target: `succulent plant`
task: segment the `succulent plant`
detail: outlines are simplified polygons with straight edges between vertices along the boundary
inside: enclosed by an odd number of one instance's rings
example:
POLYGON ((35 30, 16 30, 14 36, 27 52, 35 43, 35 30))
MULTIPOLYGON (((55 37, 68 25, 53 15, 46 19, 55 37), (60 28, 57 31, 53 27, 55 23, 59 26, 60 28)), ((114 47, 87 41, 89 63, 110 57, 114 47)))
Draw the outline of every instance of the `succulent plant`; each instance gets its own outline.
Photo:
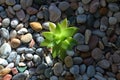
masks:
POLYGON ((78 43, 71 37, 77 32, 78 28, 74 27, 70 27, 69 28, 67 19, 65 19, 59 23, 56 24, 58 25, 55 25, 51 22, 49 22, 49 31, 42 32, 42 36, 43 35, 45 39, 40 45, 41 46, 46 46, 47 48, 51 48, 52 50, 52 54, 53 58, 59 57, 59 58, 63 60, 65 58, 66 54, 66 50, 71 50, 73 49, 73 45, 74 46, 78 43))

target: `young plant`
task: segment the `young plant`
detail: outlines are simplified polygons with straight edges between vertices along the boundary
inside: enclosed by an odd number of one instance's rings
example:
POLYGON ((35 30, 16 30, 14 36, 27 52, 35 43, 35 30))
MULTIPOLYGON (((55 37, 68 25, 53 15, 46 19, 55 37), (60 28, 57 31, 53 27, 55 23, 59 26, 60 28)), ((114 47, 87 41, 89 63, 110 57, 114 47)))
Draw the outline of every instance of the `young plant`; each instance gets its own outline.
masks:
POLYGON ((67 19, 65 19, 59 23, 57 23, 57 25, 52 24, 54 23, 49 22, 49 31, 43 32, 42 31, 42 35, 46 38, 45 39, 40 45, 42 46, 46 46, 47 48, 51 48, 52 50, 52 54, 53 58, 56 58, 57 56, 61 59, 63 60, 65 58, 66 54, 66 50, 72 50, 73 46, 77 45, 76 44, 76 42, 72 37, 77 31, 78 29, 75 27, 69 27, 68 24, 67 19))

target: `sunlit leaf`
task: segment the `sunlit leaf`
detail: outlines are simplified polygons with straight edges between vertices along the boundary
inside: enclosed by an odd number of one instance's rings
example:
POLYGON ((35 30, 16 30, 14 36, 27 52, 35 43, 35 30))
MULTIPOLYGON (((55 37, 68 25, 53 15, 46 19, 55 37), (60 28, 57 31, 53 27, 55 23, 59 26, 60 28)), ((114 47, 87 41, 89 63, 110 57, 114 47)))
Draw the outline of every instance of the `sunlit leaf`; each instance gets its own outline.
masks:
POLYGON ((53 47, 55 45, 54 42, 48 41, 50 40, 45 39, 41 44, 40 42, 40 46, 42 46, 53 47))
POLYGON ((56 26, 54 23, 50 22, 49 23, 49 29, 52 33, 53 31, 54 33, 56 26))
POLYGON ((47 39, 51 41, 53 40, 54 36, 53 32, 43 32, 42 35, 47 39))

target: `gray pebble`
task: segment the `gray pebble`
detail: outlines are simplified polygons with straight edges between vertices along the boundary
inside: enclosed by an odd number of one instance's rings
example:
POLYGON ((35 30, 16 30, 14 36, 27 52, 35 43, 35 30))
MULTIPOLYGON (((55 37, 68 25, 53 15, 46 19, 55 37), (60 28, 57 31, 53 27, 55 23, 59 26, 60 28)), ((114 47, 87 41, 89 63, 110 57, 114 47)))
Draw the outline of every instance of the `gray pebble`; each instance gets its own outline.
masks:
POLYGON ((84 8, 82 7, 78 7, 77 12, 79 14, 83 14, 84 12, 84 8))
POLYGON ((13 51, 12 51, 8 57, 7 60, 8 62, 12 62, 14 59, 15 61, 15 59, 17 56, 17 52, 13 51))
POLYGON ((24 34, 28 32, 29 31, 25 28, 22 28, 16 32, 19 34, 24 34))
POLYGON ((21 53, 20 54, 25 52, 26 47, 21 47, 17 48, 16 52, 17 50, 17 53, 21 53))
POLYGON ((109 2, 108 7, 111 11, 115 12, 119 11, 119 5, 118 7, 117 3, 110 3, 109 2))
POLYGON ((83 0, 81 1, 85 4, 88 4, 91 0, 83 0))
POLYGON ((38 44, 44 41, 44 38, 41 36, 40 36, 36 38, 36 41, 38 44))
POLYGON ((62 11, 63 11, 67 10, 70 6, 70 4, 68 2, 64 1, 62 2, 60 2, 58 6, 58 8, 62 11))
POLYGON ((82 75, 82 79, 85 80, 89 80, 89 76, 88 78, 87 74, 83 74, 85 75, 82 75))
POLYGON ((83 64, 81 65, 80 66, 80 74, 84 74, 86 70, 86 66, 87 65, 83 64))
POLYGON ((27 76, 27 75, 23 73, 19 73, 17 74, 14 76, 13 76, 12 80, 26 80, 27 76))
POLYGON ((78 45, 77 48, 79 51, 85 52, 89 51, 89 46, 87 45, 78 45))
POLYGON ((77 23, 85 23, 87 19, 87 16, 84 14, 80 15, 78 15, 76 19, 77 19, 77 23))
POLYGON ((115 25, 117 23, 117 19, 114 17, 109 17, 109 24, 111 25, 115 25))
POLYGON ((37 66, 36 71, 37 74, 41 74, 44 73, 45 69, 47 68, 46 64, 41 64, 37 66))
POLYGON ((20 55, 17 55, 17 56, 15 60, 15 65, 18 65, 20 61, 20 55))
POLYGON ((0 31, 1 36, 6 39, 8 40, 10 36, 9 35, 9 31, 7 29, 3 28, 1 28, 0 31))
POLYGON ((0 12, 4 10, 3 6, 0 6, 0 12))
POLYGON ((106 69, 110 67, 110 62, 108 60, 104 59, 102 60, 97 63, 101 68, 106 69))
POLYGON ((67 55, 72 56, 76 53, 72 50, 68 50, 66 51, 67 55))
POLYGON ((34 63, 41 62, 41 60, 40 56, 39 56, 35 54, 33 57, 33 61, 36 62, 34 63))
POLYGON ((2 21, 2 27, 8 27, 10 23, 10 19, 8 18, 4 18, 2 21))
POLYGON ((12 28, 16 28, 19 22, 17 19, 13 19, 11 22, 11 26, 12 28))
POLYGON ((16 0, 6 0, 5 3, 10 6, 14 5, 16 2, 16 0))
POLYGON ((79 73, 79 66, 78 65, 74 65, 70 68, 70 72, 74 75, 78 75, 79 73))
POLYGON ((74 57, 73 59, 73 63, 77 65, 80 65, 82 63, 83 59, 80 57, 74 57))
POLYGON ((21 9, 21 5, 19 4, 17 4, 13 6, 13 10, 18 11, 21 9))
POLYGON ((87 72, 88 77, 93 77, 95 74, 95 67, 92 65, 90 65, 89 67, 88 65, 87 72))
POLYGON ((105 35, 105 33, 99 30, 95 30, 92 32, 95 36, 96 35, 99 37, 104 37, 105 35))
POLYGON ((105 72, 102 68, 98 67, 96 67, 96 71, 101 72, 99 73, 104 73, 105 72))
POLYGON ((33 55, 29 53, 28 52, 25 56, 25 59, 28 60, 32 60, 33 59, 33 55))
POLYGON ((0 58, 0 65, 7 66, 8 64, 7 60, 0 58))
POLYGON ((37 48, 35 52, 37 55, 42 56, 43 56, 43 52, 44 54, 43 49, 44 48, 37 48))
POLYGON ((120 17, 119 19, 120 13, 120 12, 116 12, 114 15, 114 17, 116 17, 118 22, 120 22, 120 17))
POLYGON ((79 44, 84 44, 85 39, 84 35, 83 35, 80 33, 76 33, 73 37, 78 43, 79 44))
POLYGON ((2 18, 6 18, 7 16, 7 15, 6 11, 2 11, 1 13, 0 11, 0 15, 2 18))
POLYGON ((51 68, 47 68, 47 70, 46 68, 44 73, 45 77, 50 78, 52 75, 52 69, 51 68))
POLYGON ((29 53, 33 54, 35 51, 34 52, 33 48, 25 48, 25 53, 29 53))
POLYGON ((43 12, 41 11, 37 13, 37 18, 42 19, 44 18, 43 12))
POLYGON ((99 80, 107 80, 107 79, 99 75, 95 75, 94 77, 99 80))
POLYGON ((29 19, 32 23, 34 21, 38 21, 38 20, 37 16, 33 15, 29 17, 31 18, 29 19))
POLYGON ((58 80, 58 77, 56 76, 52 76, 51 75, 50 80, 58 80))

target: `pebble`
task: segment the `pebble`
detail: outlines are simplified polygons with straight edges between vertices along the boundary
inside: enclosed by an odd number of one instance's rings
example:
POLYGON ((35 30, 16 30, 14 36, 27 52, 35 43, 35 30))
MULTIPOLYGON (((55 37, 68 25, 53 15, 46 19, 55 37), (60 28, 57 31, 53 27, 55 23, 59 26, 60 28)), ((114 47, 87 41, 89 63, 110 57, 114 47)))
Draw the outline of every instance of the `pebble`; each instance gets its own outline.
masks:
POLYGON ((120 73, 117 73, 116 78, 119 80, 120 80, 120 73))
POLYGON ((26 11, 29 15, 33 15, 37 13, 38 11, 38 10, 32 7, 28 7, 26 10, 26 11))
POLYGON ((77 12, 79 14, 83 14, 85 12, 83 7, 78 7, 77 12))
POLYGON ((86 75, 88 74, 84 74, 83 76, 82 74, 82 79, 84 80, 88 80, 90 78, 86 75))
POLYGON ((53 66, 53 63, 51 55, 50 54, 46 56, 45 55, 45 60, 48 65, 49 66, 53 66))
POLYGON ((70 68, 70 72, 74 75, 78 75, 79 73, 79 66, 78 65, 74 65, 70 68))
POLYGON ((56 76, 52 76, 51 75, 50 80, 58 80, 58 77, 56 76))
POLYGON ((5 66, 9 65, 8 64, 7 60, 0 58, 0 65, 5 66))
POLYGON ((9 32, 6 28, 2 28, 0 29, 1 37, 2 37, 7 40, 8 40, 10 36, 9 37, 9 32))
POLYGON ((25 13, 22 9, 16 12, 16 14, 17 18, 21 21, 23 21, 25 18, 25 13))
POLYGON ((13 75, 18 74, 18 71, 16 67, 15 67, 11 69, 13 75))
POLYGON ((27 75, 23 73, 19 73, 17 74, 14 76, 13 76, 12 80, 26 80, 27 76, 27 75))
POLYGON ((87 4, 92 1, 90 0, 82 0, 82 3, 87 4))
POLYGON ((72 56, 76 53, 72 50, 67 50, 66 53, 68 56, 72 56))
POLYGON ((107 80, 107 79, 101 76, 96 74, 94 77, 99 80, 107 80))
POLYGON ((25 56, 26 60, 32 60, 33 59, 33 55, 29 53, 28 52, 25 56))
POLYGON ((20 55, 17 55, 15 62, 15 65, 18 65, 20 61, 20 55))
POLYGON ((32 34, 28 33, 26 34, 21 36, 21 42, 26 43, 30 42, 32 39, 32 34))
POLYGON ((102 60, 97 63, 101 68, 106 69, 110 67, 110 62, 108 60, 104 59, 102 60))
POLYGON ((73 66, 73 62, 72 57, 68 56, 66 58, 65 56, 64 62, 67 68, 68 66, 68 68, 72 66, 73 66))
POLYGON ((17 19, 15 19, 11 20, 11 24, 10 22, 12 28, 16 28, 19 22, 17 19))
POLYGON ((117 21, 120 22, 120 17, 119 19, 120 13, 120 12, 116 12, 114 15, 115 18, 116 16, 117 21))
POLYGON ((20 40, 16 38, 12 38, 10 44, 11 42, 11 47, 14 48, 16 48, 20 46, 21 42, 20 40))
POLYGON ((37 55, 42 56, 43 56, 43 52, 44 54, 43 49, 44 48, 37 48, 35 52, 36 52, 37 55))
POLYGON ((41 64, 37 66, 36 70, 35 70, 37 74, 41 74, 44 73, 45 69, 47 69, 47 68, 46 64, 41 64))
POLYGON ((7 16, 7 15, 6 11, 2 11, 1 13, 0 11, 0 15, 2 18, 6 18, 7 16))
POLYGON ((85 52, 89 51, 89 46, 87 45, 78 45, 77 48, 79 51, 85 52))
POLYGON ((13 68, 14 67, 14 63, 13 62, 9 63, 6 67, 7 68, 13 68))
POLYGON ((85 39, 84 35, 83 35, 80 33, 76 33, 73 37, 78 43, 79 44, 84 44, 85 39))
POLYGON ((98 8, 100 3, 99 4, 99 0, 93 0, 90 4, 89 12, 94 13, 96 12, 98 8))
POLYGON ((25 34, 29 31, 25 28, 22 28, 16 32, 21 35, 21 34, 25 34))
POLYGON ((91 30, 88 30, 88 28, 85 32, 85 44, 88 44, 91 36, 91 32, 92 34, 91 30))
POLYGON ((15 59, 17 56, 17 52, 13 51, 12 51, 8 57, 7 60, 8 62, 12 62, 14 59, 15 61, 15 59))
POLYGON ((104 37, 105 35, 106 34, 102 31, 98 30, 95 30, 92 32, 95 36, 96 35, 99 37, 104 37))
POLYGON ((73 59, 73 63, 76 65, 80 65, 82 63, 83 59, 80 57, 74 57, 73 59))
POLYGON ((6 0, 5 3, 10 6, 14 5, 16 2, 16 0, 6 0))
POLYGON ((120 56, 116 53, 115 52, 112 56, 113 62, 115 63, 119 63, 120 61, 120 56))
POLYGON ((111 12, 115 12, 119 11, 119 5, 118 7, 117 3, 109 3, 108 6, 109 10, 113 11, 111 12))
POLYGON ((29 7, 33 4, 33 0, 20 0, 20 3, 23 9, 25 9, 29 7))
POLYGON ((104 73, 105 72, 104 69, 103 69, 100 67, 96 67, 96 71, 101 72, 99 73, 104 73))
POLYGON ((64 1, 62 2, 60 2, 58 6, 58 8, 62 11, 63 11, 67 10, 70 6, 70 4, 68 2, 64 1))
POLYGON ((37 18, 42 19, 44 18, 44 15, 42 11, 39 11, 37 14, 37 18))
POLYGON ((81 64, 80 67, 80 74, 84 74, 86 72, 86 68, 87 68, 85 64, 81 64))
POLYGON ((12 7, 10 6, 8 6, 8 11, 11 15, 15 15, 15 13, 12 7))
POLYGON ((87 76, 89 77, 93 77, 95 74, 95 67, 93 65, 89 65, 87 69, 87 76))
POLYGON ((10 19, 8 18, 4 18, 2 21, 2 27, 8 27, 10 23, 10 19))
POLYGON ((12 30, 11 32, 10 30, 10 39, 13 38, 14 38, 18 35, 17 34, 16 30, 12 30))
POLYGON ((101 59, 103 57, 103 53, 104 53, 101 49, 97 48, 96 48, 92 50, 91 54, 94 59, 97 60, 101 59))
POLYGON ((80 15, 79 15, 76 17, 77 23, 83 24, 84 23, 87 21, 87 15, 83 14, 82 14, 80 15))
POLYGON ((16 4, 13 6, 13 10, 18 11, 21 9, 21 5, 20 4, 16 4))
POLYGON ((48 78, 50 78, 52 75, 52 70, 53 69, 49 68, 45 70, 44 75, 48 78))
POLYGON ((109 17, 109 24, 111 25, 115 25, 117 23, 117 19, 114 17, 109 17))
POLYGON ((50 3, 49 12, 50 16, 49 17, 50 21, 55 22, 60 19, 61 13, 60 9, 56 7, 56 6, 53 2, 51 5, 50 3))
POLYGON ((56 76, 62 75, 60 74, 63 72, 63 68, 62 63, 58 62, 54 64, 53 71, 56 76))
POLYGON ((4 76, 9 73, 10 73, 11 69, 9 68, 5 68, 1 70, 0 71, 0 76, 4 76))
POLYGON ((36 64, 38 61, 41 62, 41 60, 40 56, 36 55, 33 56, 33 60, 36 64))
POLYGON ((1 55, 0 53, 1 58, 7 58, 9 55, 11 51, 11 47, 8 43, 5 43, 0 47, 0 51, 1 55))
POLYGON ((3 79, 4 80, 11 80, 12 79, 12 75, 8 74, 4 76, 3 79))
POLYGON ((32 29, 38 32, 42 30, 42 27, 40 23, 38 22, 31 22, 30 25, 32 29))

